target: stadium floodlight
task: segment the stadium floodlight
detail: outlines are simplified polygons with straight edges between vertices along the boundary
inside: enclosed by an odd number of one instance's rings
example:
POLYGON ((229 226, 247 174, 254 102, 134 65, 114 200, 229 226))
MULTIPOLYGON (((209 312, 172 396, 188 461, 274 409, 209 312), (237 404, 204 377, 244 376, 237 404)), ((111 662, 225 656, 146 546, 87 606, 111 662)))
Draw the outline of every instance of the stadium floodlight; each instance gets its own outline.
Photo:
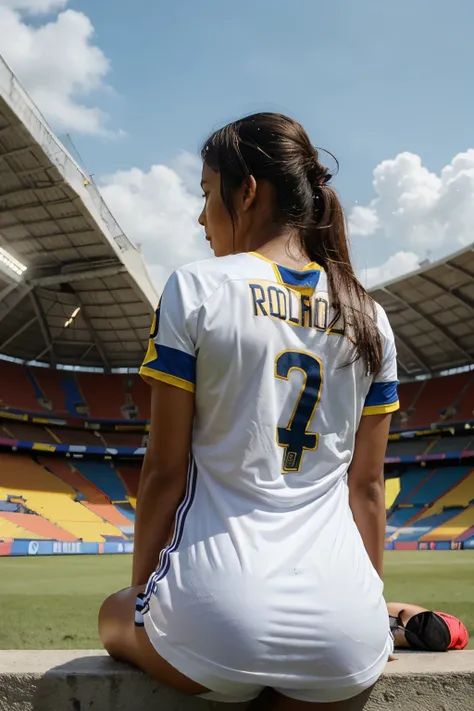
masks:
POLYGON ((80 312, 81 308, 82 307, 78 306, 71 315, 69 319, 67 319, 64 325, 64 328, 66 328, 70 326, 73 322, 75 318, 78 314, 80 312))
POLYGON ((18 282, 20 281, 28 267, 19 261, 4 248, 0 246, 0 269, 5 275, 18 282))

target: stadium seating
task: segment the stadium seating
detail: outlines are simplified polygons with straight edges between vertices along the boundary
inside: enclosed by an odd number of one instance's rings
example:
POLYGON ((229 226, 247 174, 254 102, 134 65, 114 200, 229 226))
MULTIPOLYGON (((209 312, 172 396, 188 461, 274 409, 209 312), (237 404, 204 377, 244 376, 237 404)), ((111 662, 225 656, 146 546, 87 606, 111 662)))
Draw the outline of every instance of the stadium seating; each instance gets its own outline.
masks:
POLYGON ((76 538, 84 541, 97 542, 107 541, 107 536, 124 538, 122 532, 110 523, 104 521, 76 500, 77 494, 75 490, 32 459, 26 456, 0 453, 0 468, 1 474, 0 499, 8 500, 11 495, 21 497, 24 501, 27 508, 42 516, 47 520, 60 526, 76 538))
POLYGON ((41 442, 53 444, 58 441, 54 436, 51 431, 44 427, 35 425, 25 422, 20 422, 12 420, 4 420, 1 424, 2 435, 10 438, 34 442, 41 442))
POLYGON ((101 491, 106 494, 107 498, 113 502, 127 502, 127 493, 124 484, 116 472, 113 466, 110 462, 97 461, 87 461, 83 460, 76 463, 75 466, 81 474, 97 487, 101 491))
POLYGON ((63 414, 67 412, 66 397, 65 392, 61 384, 61 371, 48 368, 41 368, 31 368, 36 380, 44 395, 51 404, 51 409, 53 412, 63 414))
MULTIPOLYGON (((409 470, 400 477, 400 491, 391 505, 386 507, 390 514, 387 520, 387 539, 399 542, 417 541, 466 540, 472 535, 469 530, 474 524, 474 472, 469 466, 451 466, 432 470, 420 469, 409 470)), ((386 505, 390 502, 392 497, 388 497, 386 487, 386 505)), ((392 484, 392 496, 395 490, 392 484)))
POLYGON ((385 480, 385 506, 387 511, 391 508, 400 492, 400 478, 399 477, 395 478, 390 478, 385 480))
POLYGON ((144 433, 124 432, 102 432, 101 435, 107 446, 112 447, 129 447, 138 448, 143 446, 144 433))
MULTIPOLYGON (((30 457, 26 454, 0 454, 0 540, 9 538, 68 541, 80 540, 97 543, 128 539, 132 536, 141 462, 128 460, 115 462, 89 459, 66 460, 55 456, 30 457)), ((128 375, 64 371, 30 367, 0 360, 0 405, 36 413, 54 412, 61 416, 86 416, 99 419, 149 418, 150 390, 137 373, 128 375)), ((474 537, 474 473, 469 466, 435 466, 431 461, 427 467, 411 466, 401 474, 386 480, 387 538, 392 541, 411 543, 453 540, 467 541, 474 537)), ((400 388, 400 397, 407 428, 424 427, 448 417, 446 421, 472 417, 474 406, 474 373, 470 371, 452 376, 403 384, 400 388)), ((126 447, 139 448, 147 441, 145 432, 112 431, 113 424, 102 423, 100 431, 79 427, 40 424, 4 418, 0 423, 0 436, 26 441, 77 446, 126 447)), ((395 458, 450 454, 474 450, 474 433, 468 431, 449 436, 434 435, 421 438, 402 438, 388 442, 387 456, 395 458)))
POLYGON ((419 539, 421 541, 425 540, 434 541, 445 540, 449 541, 456 540, 462 540, 462 534, 469 531, 474 525, 474 506, 470 506, 463 510, 455 512, 456 514, 429 532, 419 539))
POLYGON ((77 540, 77 537, 51 522, 38 515, 23 513, 12 513, 2 512, 0 515, 0 539, 3 533, 1 527, 3 521, 9 522, 22 530, 24 534, 11 536, 15 538, 30 538, 49 539, 65 541, 72 541, 77 540))
POLYGON ((135 403, 138 408, 138 419, 149 419, 150 415, 150 388, 139 375, 134 375, 131 381, 130 393, 132 401, 135 403))
POLYGON ((465 467, 451 467, 431 470, 427 473, 422 481, 404 501, 404 503, 410 503, 418 505, 430 505, 442 497, 457 486, 469 472, 469 468, 465 467))
POLYGON ((404 439, 388 442, 386 457, 414 456, 418 456, 430 451, 430 449, 435 440, 431 439, 414 438, 412 439, 404 439))
POLYGON ((438 514, 428 515, 424 518, 420 518, 408 523, 397 531, 396 538, 397 542, 407 541, 430 540, 435 540, 431 531, 443 526, 459 514, 463 510, 459 508, 445 510, 438 514))
POLYGON ((416 382, 402 384, 399 388, 401 408, 408 413, 407 426, 413 428, 428 426, 432 423, 443 422, 446 418, 446 410, 451 407, 453 411, 448 420, 455 421, 474 418, 474 375, 473 371, 416 382))
POLYGON ((26 369, 20 365, 6 361, 0 361, 0 403, 1 405, 33 412, 41 410, 33 385, 28 377, 26 369))
MULTIPOLYGON (((0 405, 31 412, 43 412, 47 410, 57 413, 69 413, 76 416, 82 414, 95 418, 120 419, 131 416, 140 419, 148 419, 150 414, 150 390, 138 374, 110 374, 86 372, 58 371, 46 368, 28 367, 0 359, 0 405), (127 407, 135 414, 126 416, 127 407)), ((450 376, 400 384, 399 390, 401 409, 405 415, 402 427, 417 428, 444 421, 460 421, 474 419, 474 370, 450 376)))
POLYGON ((135 464, 118 464, 118 468, 117 470, 122 480, 125 484, 128 494, 129 500, 136 499, 138 493, 138 489, 141 467, 141 463, 135 464))
POLYGON ((110 501, 108 497, 86 478, 74 465, 70 465, 60 458, 50 457, 42 457, 41 462, 53 473, 63 481, 81 494, 81 504, 98 516, 121 529, 130 529, 130 517, 125 515, 110 501))
POLYGON ((125 404, 125 397, 124 376, 99 373, 86 373, 80 372, 77 376, 78 383, 88 407, 90 417, 97 418, 120 419, 124 418, 122 408, 125 404))

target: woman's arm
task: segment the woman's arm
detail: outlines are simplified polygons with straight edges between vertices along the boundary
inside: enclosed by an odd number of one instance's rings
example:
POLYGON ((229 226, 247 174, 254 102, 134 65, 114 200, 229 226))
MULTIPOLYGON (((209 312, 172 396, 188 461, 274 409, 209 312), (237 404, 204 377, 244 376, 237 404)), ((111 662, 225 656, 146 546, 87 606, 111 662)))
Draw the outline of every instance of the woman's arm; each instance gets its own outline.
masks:
POLYGON ((193 392, 154 379, 151 383, 151 420, 149 441, 142 469, 137 500, 132 581, 132 586, 145 584, 157 566, 160 552, 169 541, 177 509, 185 493, 191 443, 195 397, 193 392))
POLYGON ((372 415, 362 417, 356 436, 354 455, 349 471, 348 481, 350 506, 356 523, 371 561, 378 574, 382 578, 383 560, 385 543, 386 527, 385 493, 383 467, 388 438, 391 416, 389 412, 388 414, 372 415))

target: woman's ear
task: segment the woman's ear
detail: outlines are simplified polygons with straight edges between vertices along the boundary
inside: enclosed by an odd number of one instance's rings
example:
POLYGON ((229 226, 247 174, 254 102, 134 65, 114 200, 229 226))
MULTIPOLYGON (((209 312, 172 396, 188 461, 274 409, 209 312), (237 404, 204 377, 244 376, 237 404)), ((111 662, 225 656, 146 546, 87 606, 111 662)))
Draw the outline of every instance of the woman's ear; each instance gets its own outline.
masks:
POLYGON ((251 174, 246 180, 243 185, 242 206, 243 211, 247 211, 253 204, 255 202, 257 189, 257 183, 254 177, 251 174))

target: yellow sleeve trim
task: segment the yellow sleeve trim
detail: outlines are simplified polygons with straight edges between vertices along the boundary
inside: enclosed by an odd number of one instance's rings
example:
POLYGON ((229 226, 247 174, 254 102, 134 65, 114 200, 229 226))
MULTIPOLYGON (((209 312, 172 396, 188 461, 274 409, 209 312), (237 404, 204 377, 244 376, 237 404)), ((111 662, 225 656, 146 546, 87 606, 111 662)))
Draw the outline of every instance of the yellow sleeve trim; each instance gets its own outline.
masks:
POLYGON ((181 378, 150 368, 146 366, 142 366, 139 372, 144 380, 149 383, 149 379, 160 381, 188 391, 194 393, 195 391, 195 384, 181 378))
POLYGON ((374 415, 385 414, 393 412, 399 409, 400 405, 398 400, 395 402, 383 405, 378 405, 365 407, 362 412, 362 416, 370 415, 374 415))

